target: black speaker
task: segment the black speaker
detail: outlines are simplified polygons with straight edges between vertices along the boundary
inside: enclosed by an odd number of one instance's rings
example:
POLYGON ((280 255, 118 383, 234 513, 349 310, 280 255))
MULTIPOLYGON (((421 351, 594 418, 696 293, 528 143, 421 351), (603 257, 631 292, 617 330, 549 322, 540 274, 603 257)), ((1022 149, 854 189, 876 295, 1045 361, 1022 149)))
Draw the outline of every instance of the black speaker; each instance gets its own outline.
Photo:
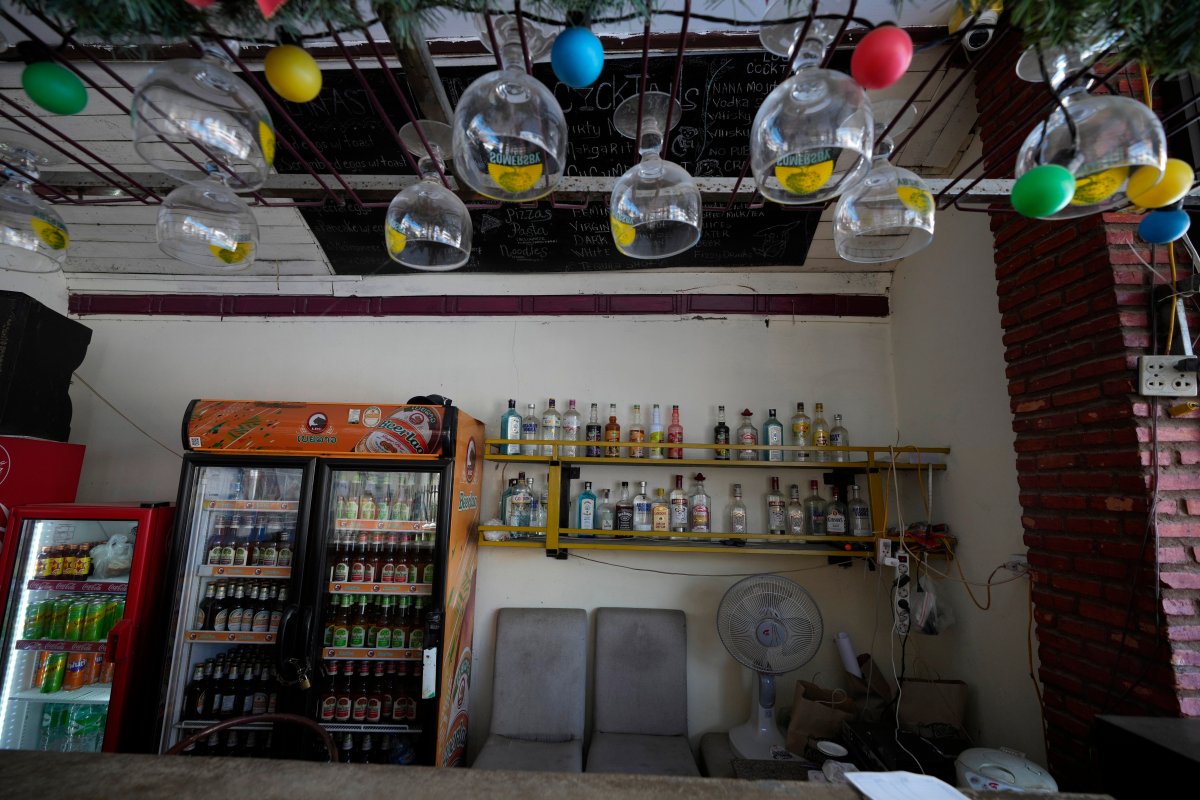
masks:
POLYGON ((83 362, 92 334, 89 328, 50 309, 25 294, 0 290, 0 434, 32 437, 63 441, 69 440, 72 409, 68 389, 73 371, 83 362))

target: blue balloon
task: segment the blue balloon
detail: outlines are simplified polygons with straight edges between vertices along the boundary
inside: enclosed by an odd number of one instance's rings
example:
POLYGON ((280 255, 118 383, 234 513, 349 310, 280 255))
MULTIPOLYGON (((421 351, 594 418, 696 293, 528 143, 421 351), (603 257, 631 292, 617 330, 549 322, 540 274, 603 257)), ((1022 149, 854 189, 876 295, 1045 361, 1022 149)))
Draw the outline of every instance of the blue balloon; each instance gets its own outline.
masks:
POLYGON ((599 39, 586 27, 570 27, 561 32, 555 39, 551 53, 551 62, 554 73, 562 82, 573 88, 584 88, 595 82, 602 70, 604 59, 604 51, 599 39))
POLYGON ((1157 210, 1147 214, 1139 224, 1138 229, 1138 235, 1144 241, 1151 244, 1167 244, 1181 238, 1188 230, 1190 226, 1190 218, 1187 212, 1181 209, 1173 210, 1157 210))

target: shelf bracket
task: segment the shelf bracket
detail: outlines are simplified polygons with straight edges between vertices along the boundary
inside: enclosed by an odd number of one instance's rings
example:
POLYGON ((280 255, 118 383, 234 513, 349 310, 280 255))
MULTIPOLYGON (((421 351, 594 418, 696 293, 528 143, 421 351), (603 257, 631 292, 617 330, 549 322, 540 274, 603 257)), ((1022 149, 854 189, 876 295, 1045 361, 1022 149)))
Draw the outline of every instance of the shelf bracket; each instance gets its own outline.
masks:
POLYGON ((567 560, 569 553, 568 549, 564 548, 559 548, 555 549, 548 549, 544 552, 548 558, 552 558, 558 560, 567 560))

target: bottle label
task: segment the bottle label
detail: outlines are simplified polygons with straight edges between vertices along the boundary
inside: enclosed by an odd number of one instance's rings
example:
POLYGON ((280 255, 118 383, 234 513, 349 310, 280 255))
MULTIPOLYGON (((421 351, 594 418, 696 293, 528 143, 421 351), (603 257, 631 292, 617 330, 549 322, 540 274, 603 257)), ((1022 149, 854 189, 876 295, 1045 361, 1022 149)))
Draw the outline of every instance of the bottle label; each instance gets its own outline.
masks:
POLYGON ((691 512, 692 532, 705 533, 709 532, 709 509, 707 505, 702 503, 697 503, 692 506, 691 512))
POLYGON ((809 422, 792 423, 792 434, 793 444, 799 446, 807 445, 810 428, 809 422))
POLYGON ((366 711, 366 721, 369 723, 376 723, 380 721, 381 717, 382 700, 378 698, 371 698, 367 700, 366 711))
POLYGON ((648 437, 647 441, 652 445, 649 449, 649 457, 652 459, 662 459, 664 456, 663 448, 654 445, 660 444, 663 440, 663 430, 651 430, 648 437))
MULTIPOLYGON (((585 429, 585 437, 587 442, 601 442, 603 428, 598 424, 588 424, 585 429)), ((589 445, 585 449, 585 457, 602 457, 604 451, 601 447, 589 445)))
POLYGON ((261 566, 277 566, 278 558, 278 550, 275 544, 270 542, 257 551, 261 556, 261 566))
POLYGON ((745 508, 735 508, 730 510, 730 533, 743 534, 747 533, 747 513, 745 508))
POLYGON ((870 518, 868 506, 864 505, 855 505, 850 508, 852 532, 855 535, 860 535, 869 536, 872 532, 872 524, 870 518))
POLYGON ((349 640, 349 628, 343 625, 343 626, 334 626, 332 641, 334 647, 347 647, 349 640))
MULTIPOLYGON (((522 426, 521 419, 517 414, 514 413, 506 415, 503 433, 503 438, 511 440, 518 440, 522 438, 522 426)), ((512 444, 503 446, 505 455, 520 455, 520 445, 512 444)))
POLYGON ((213 546, 209 551, 206 564, 210 565, 219 565, 220 563, 223 550, 222 546, 218 544, 213 546))
POLYGON ((194 711, 194 718, 199 719, 203 719, 206 712, 207 704, 207 697, 206 692, 202 689, 198 694, 195 700, 194 711))
POLYGON ((365 646, 366 638, 366 628, 361 625, 355 625, 350 629, 349 638, 349 647, 354 648, 360 648, 365 646))
MULTIPOLYGON (((329 623, 324 627, 323 646, 327 648, 332 646, 334 634, 336 627, 333 623, 329 623)), ((269 628, 269 617, 268 619, 268 630, 269 628)))
MULTIPOLYGON (((330 722, 335 719, 337 700, 336 696, 328 696, 322 699, 320 710, 320 720, 324 722, 330 722)), ((265 698, 264 700, 264 712, 265 710, 265 698)))
POLYGON ((833 535, 844 535, 846 532, 846 518, 840 510, 836 509, 826 515, 825 521, 825 525, 827 533, 833 535))
POLYGON ((670 527, 670 506, 665 504, 652 507, 652 522, 651 529, 654 531, 669 531, 670 527))
POLYGON ((404 698, 396 697, 391 710, 391 716, 394 721, 400 722, 406 719, 405 703, 404 698))
POLYGON ((633 522, 634 510, 632 506, 619 506, 616 510, 615 529, 622 531, 629 531, 633 530, 633 522))
MULTIPOLYGON (((645 430, 631 429, 629 433, 629 442, 645 442, 645 430)), ((628 451, 629 457, 636 458, 644 458, 646 455, 646 449, 643 447, 631 447, 628 451)))
POLYGON ((670 526, 675 529, 680 530, 686 529, 688 524, 688 506, 686 498, 674 498, 671 500, 670 513, 670 526))
MULTIPOLYGON (((740 445, 758 445, 757 433, 754 429, 739 430, 738 440, 740 445)), ((738 460, 759 460, 758 452, 753 450, 740 450, 738 453, 738 460)))
POLYGON ((829 436, 829 444, 833 446, 845 446, 845 436, 838 432, 831 432, 829 436))
POLYGON ((349 580, 352 582, 360 582, 364 581, 366 567, 364 562, 360 561, 354 561, 350 568, 350 576, 349 580))
POLYGON ((221 708, 222 714, 227 716, 232 715, 234 708, 234 698, 232 695, 222 696, 221 703, 221 708))
POLYGON ((825 511, 822 509, 814 511, 809 515, 810 529, 810 533, 816 535, 823 535, 826 531, 826 518, 825 511))
POLYGON ((392 647, 392 629, 385 627, 381 627, 378 632, 376 639, 376 646, 379 648, 384 649, 392 647))
POLYGON ((407 564, 397 563, 395 567, 393 582, 398 583, 409 583, 409 569, 407 564))
POLYGON ((380 579, 381 582, 390 583, 395 581, 395 563, 387 562, 382 565, 380 579))
POLYGON ((391 646, 394 648, 405 648, 405 633, 403 628, 397 627, 392 629, 391 638, 391 646))
POLYGON ((224 545, 221 552, 220 565, 225 566, 231 566, 234 562, 234 549, 232 545, 224 545))
POLYGON ((194 618, 193 630, 203 630, 205 625, 206 615, 203 606, 197 608, 194 618))
POLYGON ((796 509, 788 511, 788 532, 792 535, 804 535, 804 515, 802 509, 796 509))
POLYGON ((425 567, 421 582, 428 584, 432 584, 433 582, 435 571, 434 566, 431 562, 425 567))
MULTIPOLYGON (((672 443, 682 443, 683 439, 683 434, 682 429, 673 429, 668 432, 667 442, 672 443)), ((682 448, 668 448, 667 457, 671 459, 681 459, 683 456, 682 448)))
POLYGON ((367 718, 367 709, 368 701, 364 695, 354 699, 352 706, 351 717, 352 721, 357 722, 365 722, 367 718))
POLYGON ((240 632, 242 620, 243 610, 240 608, 234 608, 229 613, 226 622, 228 631, 235 632, 240 632))
POLYGON ((251 631, 256 632, 268 632, 270 623, 270 613, 269 609, 262 609, 253 614, 251 631))
POLYGON ((282 614, 282 610, 272 610, 270 617, 270 621, 269 632, 277 632, 281 621, 282 614))
POLYGON ((829 433, 823 430, 817 430, 815 437, 815 446, 826 446, 830 445, 829 433))
POLYGON ((293 553, 292 549, 289 545, 285 543, 278 548, 277 555, 277 566, 282 567, 291 567, 293 553))
POLYGON ((770 532, 781 532, 785 530, 785 508, 782 499, 771 501, 768 506, 768 524, 770 532))
MULTIPOLYGON (((729 443, 729 430, 727 426, 719 425, 714 430, 714 443, 720 445, 729 443)), ((729 460, 729 450, 724 448, 716 448, 714 457, 718 460, 729 460)))
POLYGON ((350 571, 350 567, 348 563, 344 561, 335 564, 333 572, 333 582, 345 582, 349 580, 350 571))
POLYGON ((248 547, 244 544, 239 544, 234 551, 233 560, 233 565, 238 566, 244 566, 248 565, 249 552, 248 547))
POLYGON ((594 529, 595 503, 595 498, 581 498, 579 510, 579 527, 582 529, 594 529))
POLYGON ((217 612, 214 618, 213 629, 215 631, 227 631, 228 615, 228 611, 223 609, 217 612))
POLYGON ((424 640, 424 630, 421 628, 414 628, 411 632, 409 638, 409 649, 422 649, 424 640))

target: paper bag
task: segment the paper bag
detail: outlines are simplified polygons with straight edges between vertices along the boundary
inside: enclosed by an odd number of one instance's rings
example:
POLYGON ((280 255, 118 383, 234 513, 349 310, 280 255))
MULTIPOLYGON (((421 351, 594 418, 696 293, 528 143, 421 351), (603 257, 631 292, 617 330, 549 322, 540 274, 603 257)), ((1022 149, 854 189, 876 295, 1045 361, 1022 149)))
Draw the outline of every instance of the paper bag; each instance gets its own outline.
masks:
POLYGON ((788 751, 798 755, 803 755, 810 739, 840 738, 843 723, 853 718, 852 714, 837 709, 825 702, 811 700, 804 697, 802 689, 798 684, 792 707, 792 712, 787 731, 786 744, 788 751))

